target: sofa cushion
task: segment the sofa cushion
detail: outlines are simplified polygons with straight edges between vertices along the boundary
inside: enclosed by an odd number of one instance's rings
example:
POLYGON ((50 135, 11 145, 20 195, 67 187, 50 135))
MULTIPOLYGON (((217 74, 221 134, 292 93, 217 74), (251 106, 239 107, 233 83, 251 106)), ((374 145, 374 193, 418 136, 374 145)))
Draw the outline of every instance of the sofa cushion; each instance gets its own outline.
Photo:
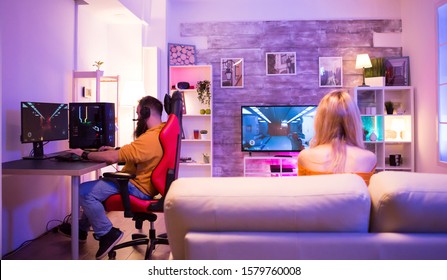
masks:
POLYGON ((380 259, 393 260, 447 260, 447 234, 397 233, 386 232, 376 233, 334 233, 328 232, 324 233, 292 232, 190 232, 186 234, 185 258, 192 260, 305 260, 376 260, 380 259))
POLYGON ((173 257, 177 259, 182 258, 184 251, 183 245, 186 233, 191 231, 206 232, 246 231, 273 232, 367 232, 369 225, 370 199, 366 184, 359 176, 352 174, 333 174, 331 175, 306 176, 275 178, 252 178, 248 177, 180 178, 173 182, 165 201, 165 220, 173 257))
POLYGON ((372 202, 371 219, 371 232, 404 232, 447 233, 447 175, 443 174, 415 173, 409 172, 385 171, 372 175, 369 187, 372 202))

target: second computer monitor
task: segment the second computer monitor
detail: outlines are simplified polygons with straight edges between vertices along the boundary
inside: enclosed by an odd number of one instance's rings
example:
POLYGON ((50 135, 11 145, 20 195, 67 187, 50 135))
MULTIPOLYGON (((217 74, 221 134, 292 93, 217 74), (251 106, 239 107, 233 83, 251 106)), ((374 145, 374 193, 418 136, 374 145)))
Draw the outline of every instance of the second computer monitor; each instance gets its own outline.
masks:
POLYGON ((93 149, 97 149, 102 146, 115 146, 115 107, 114 103, 98 102, 88 102, 84 103, 69 103, 69 144, 70 148, 93 149))

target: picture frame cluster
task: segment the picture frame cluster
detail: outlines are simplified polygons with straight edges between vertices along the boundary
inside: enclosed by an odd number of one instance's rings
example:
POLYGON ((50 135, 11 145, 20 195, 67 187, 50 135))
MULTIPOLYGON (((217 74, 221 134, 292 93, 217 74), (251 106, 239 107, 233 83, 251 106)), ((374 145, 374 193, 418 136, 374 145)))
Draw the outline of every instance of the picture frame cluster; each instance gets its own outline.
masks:
MULTIPOLYGON (((319 87, 343 87, 343 57, 339 56, 331 56, 327 57, 318 57, 318 81, 319 87)), ((243 57, 223 57, 220 62, 220 73, 221 79, 220 84, 221 88, 244 88, 245 82, 245 72, 244 74, 245 62, 243 57)), ((267 76, 297 75, 297 56, 296 52, 265 52, 265 70, 267 76)), ((393 57, 377 58, 384 63, 379 66, 385 70, 386 86, 406 86, 410 85, 409 78, 409 56, 403 56, 401 57, 393 57)), ((191 65, 196 64, 196 50, 194 45, 174 44, 168 44, 169 54, 169 65, 191 65)))

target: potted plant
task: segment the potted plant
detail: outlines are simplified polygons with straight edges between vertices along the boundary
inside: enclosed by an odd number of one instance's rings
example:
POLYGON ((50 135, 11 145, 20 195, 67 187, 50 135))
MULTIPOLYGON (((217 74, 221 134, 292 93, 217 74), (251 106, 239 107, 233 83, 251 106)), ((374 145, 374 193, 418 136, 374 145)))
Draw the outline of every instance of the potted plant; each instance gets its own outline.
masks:
POLYGON ((198 99, 201 103, 202 104, 207 106, 207 108, 205 109, 201 109, 200 112, 202 114, 210 114, 211 112, 210 106, 211 96, 211 88, 210 81, 208 80, 204 80, 202 81, 198 81, 196 85, 196 90, 198 94, 198 99))
POLYGON ((101 71, 100 70, 101 65, 105 62, 101 61, 95 61, 93 65, 91 65, 97 68, 97 71, 101 71))
POLYGON ((394 110, 394 106, 393 102, 389 101, 386 101, 385 103, 385 107, 387 114, 393 114, 394 110))
POLYGON ((371 61, 372 67, 368 68, 365 68, 365 84, 369 85, 370 86, 385 86, 385 72, 384 59, 382 58, 372 58, 371 61))
POLYGON ((207 139, 207 135, 208 131, 206 130, 200 130, 200 138, 203 139, 207 139))

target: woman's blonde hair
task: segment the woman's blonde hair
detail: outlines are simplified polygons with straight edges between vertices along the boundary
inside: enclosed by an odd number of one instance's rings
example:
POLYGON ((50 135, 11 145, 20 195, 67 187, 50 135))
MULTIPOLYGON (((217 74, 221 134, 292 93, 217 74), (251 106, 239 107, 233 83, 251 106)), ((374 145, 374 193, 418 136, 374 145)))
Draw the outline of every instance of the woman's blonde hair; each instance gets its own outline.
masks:
POLYGON ((314 123, 315 135, 311 142, 311 148, 323 144, 331 144, 332 148, 332 171, 336 173, 340 173, 344 171, 346 159, 346 145, 357 146, 355 147, 364 148, 363 139, 363 128, 358 107, 348 93, 340 90, 336 90, 325 95, 320 102, 317 108, 314 123))

